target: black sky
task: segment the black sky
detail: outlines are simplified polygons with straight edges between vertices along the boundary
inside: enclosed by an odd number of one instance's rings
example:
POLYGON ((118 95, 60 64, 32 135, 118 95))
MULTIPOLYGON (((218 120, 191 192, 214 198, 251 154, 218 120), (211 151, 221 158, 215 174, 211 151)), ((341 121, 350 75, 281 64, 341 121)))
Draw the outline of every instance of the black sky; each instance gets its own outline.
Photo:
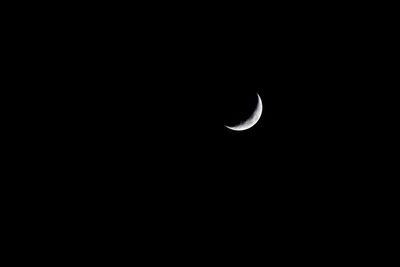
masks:
MULTIPOLYGON (((248 19, 221 20, 222 16, 207 19, 186 14, 185 19, 167 18, 157 15, 144 18, 119 13, 116 20, 99 19, 99 23, 78 24, 72 38, 53 37, 54 56, 47 67, 51 69, 50 88, 58 84, 60 97, 51 103, 60 113, 54 112, 52 120, 56 125, 47 136, 52 136, 57 144, 65 147, 69 166, 78 166, 91 176, 88 186, 92 186, 93 179, 116 192, 137 188, 152 195, 184 194, 195 196, 202 194, 216 197, 225 195, 267 198, 278 197, 274 202, 304 200, 305 196, 330 195, 340 189, 342 193, 357 186, 360 178, 344 179, 349 174, 345 169, 361 161, 355 155, 369 149, 364 144, 367 138, 360 129, 367 126, 368 117, 361 109, 370 103, 363 101, 364 95, 379 82, 378 76, 371 71, 371 59, 362 37, 370 28, 352 26, 343 17, 339 20, 327 11, 308 14, 288 7, 279 9, 268 9, 264 15, 257 14, 248 19), (248 131, 234 132, 224 128, 225 124, 238 120, 253 108, 256 93, 260 94, 265 108, 259 123, 248 131), (63 68, 55 68, 53 62, 63 62, 63 68)), ((59 26, 55 33, 63 32, 59 26)))
POLYGON ((110 254, 110 246, 118 252, 116 259, 126 250, 133 261, 145 249, 149 255, 146 260, 168 260, 157 249, 181 259, 196 251, 195 261, 211 254, 234 260, 246 250, 251 250, 251 256, 245 256, 246 263, 256 254, 269 263, 271 259, 300 261, 306 257, 312 260, 321 255, 328 260, 337 259, 339 254, 354 254, 357 261, 367 257, 363 246, 373 247, 392 242, 374 242, 373 235, 392 238, 393 234, 384 232, 398 208, 392 208, 398 197, 395 172, 386 166, 395 163, 398 152, 395 148, 398 98, 387 93, 388 89, 397 92, 398 86, 385 77, 395 73, 397 62, 387 49, 395 41, 386 41, 384 37, 396 38, 397 29, 393 30, 387 25, 398 25, 386 17, 387 6, 379 17, 375 3, 327 4, 281 2, 245 9, 243 3, 217 7, 215 3, 125 3, 89 3, 35 6, 40 12, 21 3, 16 10, 19 15, 4 18, 5 26, 14 35, 2 39, 16 49, 3 48, 4 55, 12 59, 4 74, 11 82, 2 86, 17 96, 12 100, 4 96, 4 118, 13 122, 10 126, 3 123, 3 131, 13 133, 2 142, 12 148, 3 165, 10 170, 4 177, 5 207, 14 211, 6 218, 18 227, 16 233, 34 242, 15 241, 30 249, 44 243, 69 254, 89 255, 91 260, 110 254), (253 128, 242 132, 232 131, 223 126, 245 119, 255 107, 257 93, 262 98, 264 110, 260 120, 253 128), (16 183, 15 191, 6 181, 16 183))

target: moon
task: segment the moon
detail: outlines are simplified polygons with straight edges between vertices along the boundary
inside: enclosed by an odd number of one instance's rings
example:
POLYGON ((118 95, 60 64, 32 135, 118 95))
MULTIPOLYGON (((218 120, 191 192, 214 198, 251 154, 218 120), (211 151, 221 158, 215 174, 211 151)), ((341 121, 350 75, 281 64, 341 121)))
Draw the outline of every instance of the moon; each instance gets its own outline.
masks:
POLYGON ((234 126, 226 126, 225 124, 225 127, 231 130, 238 131, 243 131, 249 129, 255 125, 259 120, 260 119, 262 114, 263 108, 261 97, 257 94, 258 98, 257 106, 251 116, 246 120, 239 123, 238 125, 234 126))

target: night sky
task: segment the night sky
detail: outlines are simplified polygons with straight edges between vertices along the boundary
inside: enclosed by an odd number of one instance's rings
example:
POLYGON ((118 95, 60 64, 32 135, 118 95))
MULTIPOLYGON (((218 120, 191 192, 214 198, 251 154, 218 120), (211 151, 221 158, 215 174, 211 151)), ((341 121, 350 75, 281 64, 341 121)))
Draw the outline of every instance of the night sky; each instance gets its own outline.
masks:
POLYGON ((370 123, 380 121, 376 114, 374 94, 384 80, 379 74, 368 46, 371 27, 357 26, 351 14, 343 14, 339 20, 334 12, 299 12, 295 6, 265 9, 265 13, 242 17, 227 11, 207 15, 187 13, 172 17, 160 10, 140 17, 122 13, 121 9, 108 19, 99 14, 100 18, 62 26, 54 24, 50 42, 40 48, 48 53, 49 60, 36 67, 41 75, 32 75, 29 82, 49 89, 39 97, 47 103, 40 106, 43 116, 32 116, 33 128, 39 133, 42 124, 49 128, 41 137, 50 141, 54 168, 66 172, 74 181, 68 183, 84 195, 99 194, 98 199, 124 198, 127 205, 136 197, 143 203, 173 203, 191 210, 197 205, 212 207, 217 204, 232 210, 240 206, 244 210, 261 208, 282 212, 289 209, 301 210, 299 206, 325 210, 334 203, 344 203, 372 181, 357 175, 371 151, 371 137, 379 128, 370 123), (251 129, 241 132, 230 131, 224 125, 234 124, 246 118, 255 107, 257 92, 263 100, 263 113, 259 122, 251 129), (63 158, 53 156, 61 152, 63 158))
MULTIPOLYGON (((262 196, 264 190, 276 194, 284 192, 285 199, 294 198, 305 192, 312 192, 316 183, 330 183, 320 177, 335 174, 335 152, 345 145, 347 127, 351 120, 344 112, 352 97, 346 97, 346 91, 360 72, 353 69, 346 58, 348 52, 337 44, 338 40, 329 35, 331 24, 295 23, 297 16, 288 21, 277 15, 266 18, 259 17, 245 26, 238 24, 227 27, 212 27, 205 31, 197 24, 180 25, 173 32, 165 25, 140 27, 130 35, 125 34, 128 24, 109 33, 113 37, 103 41, 102 45, 86 45, 85 51, 80 48, 70 84, 78 84, 74 103, 78 106, 72 114, 78 118, 74 123, 80 127, 72 130, 79 157, 88 155, 88 164, 102 175, 114 175, 128 189, 131 183, 143 183, 148 190, 158 187, 181 192, 212 190, 220 193, 257 195, 262 196), (262 97, 264 108, 260 121, 252 128, 243 132, 232 132, 223 126, 243 119, 254 109, 257 92, 262 97)), ((88 44, 96 44, 94 34, 89 37, 88 44)))
MULTIPOLYGON (((347 6, 337 11, 312 5, 282 3, 280 7, 269 6, 253 13, 231 12, 227 6, 218 9, 213 7, 187 9, 166 3, 177 15, 156 4, 147 9, 117 7, 113 13, 107 2, 106 12, 96 12, 100 5, 77 8, 82 14, 70 15, 59 24, 44 20, 44 25, 51 25, 52 29, 46 31, 44 26, 34 27, 24 43, 30 45, 28 64, 20 64, 31 73, 15 80, 29 83, 27 93, 16 90, 28 108, 27 113, 17 105, 12 110, 22 114, 23 121, 15 120, 15 124, 23 125, 23 130, 17 132, 23 148, 14 150, 30 161, 30 167, 20 163, 18 169, 28 170, 26 188, 52 208, 45 213, 52 218, 44 226, 58 220, 69 224, 56 230, 60 233, 74 225, 82 232, 92 232, 95 240, 102 239, 105 230, 129 243, 137 238, 126 237, 127 232, 143 234, 146 242, 159 244, 153 240, 163 239, 162 247, 169 247, 179 231, 189 241, 204 240, 206 249, 214 243, 216 253, 220 251, 218 239, 242 247, 252 243, 262 253, 277 250, 285 258, 293 258, 286 253, 288 247, 302 248, 312 232, 316 238, 310 241, 323 249, 318 240, 330 241, 333 235, 347 244, 347 237, 370 219, 357 220, 358 213, 370 214, 371 206, 381 210, 382 205, 375 205, 377 199, 384 199, 385 190, 379 191, 379 180, 384 190, 387 186, 383 176, 386 152, 378 151, 381 147, 392 149, 392 144, 385 144, 388 125, 398 126, 387 116, 396 105, 385 105, 388 95, 378 98, 380 88, 393 88, 384 76, 388 73, 379 61, 381 49, 375 54, 377 40, 371 32, 375 23, 364 24, 365 19, 355 18, 354 14, 371 16, 357 7, 352 11, 347 6), (258 93, 263 101, 263 114, 255 126, 242 132, 229 131, 224 125, 233 125, 247 118, 255 108, 258 93), (259 240, 244 242, 238 241, 240 237, 259 240)), ((368 238, 367 229, 358 231, 363 238, 368 238)), ((24 221, 37 220, 32 216, 24 221)), ((315 251, 306 247, 308 253, 315 251)))

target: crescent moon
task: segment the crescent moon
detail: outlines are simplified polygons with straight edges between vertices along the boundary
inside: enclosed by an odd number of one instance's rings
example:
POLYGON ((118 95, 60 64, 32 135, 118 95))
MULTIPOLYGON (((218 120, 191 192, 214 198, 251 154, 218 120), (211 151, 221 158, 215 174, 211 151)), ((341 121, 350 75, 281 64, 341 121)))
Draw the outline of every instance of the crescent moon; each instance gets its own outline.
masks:
POLYGON ((261 117, 263 108, 261 97, 257 94, 258 98, 257 106, 251 116, 246 120, 242 122, 235 126, 230 127, 225 125, 225 127, 231 130, 237 131, 241 131, 246 130, 252 127, 258 122, 261 117))

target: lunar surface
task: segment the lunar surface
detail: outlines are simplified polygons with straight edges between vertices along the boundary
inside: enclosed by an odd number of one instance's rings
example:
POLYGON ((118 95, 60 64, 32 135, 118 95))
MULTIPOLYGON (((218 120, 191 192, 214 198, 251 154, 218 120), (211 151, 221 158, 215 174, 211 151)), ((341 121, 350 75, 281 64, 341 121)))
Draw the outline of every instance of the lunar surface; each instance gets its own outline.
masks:
POLYGON ((251 116, 246 120, 239 123, 238 125, 234 126, 229 126, 225 125, 225 127, 231 130, 238 131, 243 131, 249 129, 255 125, 259 120, 262 114, 263 107, 262 102, 262 101, 259 95, 257 93, 258 99, 257 105, 251 116))

